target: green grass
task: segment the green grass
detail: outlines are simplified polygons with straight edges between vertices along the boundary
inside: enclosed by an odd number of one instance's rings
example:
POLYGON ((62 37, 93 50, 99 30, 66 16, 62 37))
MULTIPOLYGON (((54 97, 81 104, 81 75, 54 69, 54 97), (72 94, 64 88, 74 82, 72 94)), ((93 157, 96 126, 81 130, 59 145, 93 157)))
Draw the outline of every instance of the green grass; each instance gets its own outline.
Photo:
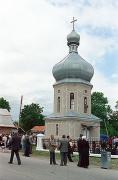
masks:
MULTIPOLYGON (((39 157, 42 158, 40 157, 45 158, 49 158, 49 151, 38 151, 34 149, 36 148, 33 148, 33 154, 32 155, 36 157, 39 157)), ((60 159, 60 154, 58 153, 56 153, 56 159, 60 159)))
POLYGON ((49 157, 49 152, 41 151, 33 151, 33 155, 32 153, 33 156, 44 157, 49 157))
MULTIPOLYGON (((37 148, 35 147, 33 147, 33 152, 32 156, 40 158, 45 158, 49 159, 49 151, 38 151, 34 150, 37 148)), ((90 166, 100 167, 101 165, 101 159, 97 157, 89 157, 90 162, 90 166)), ((111 168, 114 169, 118 169, 118 159, 111 159, 111 168)), ((71 158, 73 159, 75 163, 77 163, 79 158, 78 155, 75 155, 71 158)), ((60 153, 56 153, 56 159, 59 160, 60 160, 60 153)))
MULTIPOLYGON (((101 165, 101 159, 96 157, 90 157, 90 165, 96 166, 100 167, 101 165)), ((111 159, 111 168, 114 169, 118 169, 118 159, 111 159)))

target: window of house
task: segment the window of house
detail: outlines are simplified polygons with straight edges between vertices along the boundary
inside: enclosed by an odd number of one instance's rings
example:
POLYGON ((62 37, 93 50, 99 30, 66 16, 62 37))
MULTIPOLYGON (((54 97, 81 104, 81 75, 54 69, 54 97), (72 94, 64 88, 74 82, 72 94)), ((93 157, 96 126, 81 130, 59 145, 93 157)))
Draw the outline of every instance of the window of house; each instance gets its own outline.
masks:
POLYGON ((74 110, 74 93, 70 93, 70 109, 74 110))
POLYGON ((75 49, 73 44, 72 49, 73 51, 75 49))
POLYGON ((57 102, 57 112, 60 112, 60 97, 58 97, 57 102))
POLYGON ((87 113, 88 106, 87 103, 87 97, 84 97, 84 113, 87 113))
POLYGON ((57 123, 56 126, 56 136, 58 136, 58 129, 59 131, 58 127, 59 128, 57 123))

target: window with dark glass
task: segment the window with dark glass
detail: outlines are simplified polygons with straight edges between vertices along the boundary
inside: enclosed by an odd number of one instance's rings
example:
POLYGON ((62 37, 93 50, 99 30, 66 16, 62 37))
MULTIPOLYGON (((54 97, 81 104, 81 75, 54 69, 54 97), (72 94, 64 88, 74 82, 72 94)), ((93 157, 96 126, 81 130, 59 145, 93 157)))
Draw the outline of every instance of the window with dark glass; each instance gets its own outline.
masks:
POLYGON ((84 113, 87 113, 88 106, 87 103, 87 97, 84 97, 84 113))
POLYGON ((74 110, 74 93, 70 93, 70 109, 74 110))
POLYGON ((58 97, 57 102, 57 112, 60 112, 60 97, 58 97))
POLYGON ((56 136, 58 136, 58 124, 56 124, 56 136))
POLYGON ((75 49, 73 45, 72 48, 73 51, 75 49))

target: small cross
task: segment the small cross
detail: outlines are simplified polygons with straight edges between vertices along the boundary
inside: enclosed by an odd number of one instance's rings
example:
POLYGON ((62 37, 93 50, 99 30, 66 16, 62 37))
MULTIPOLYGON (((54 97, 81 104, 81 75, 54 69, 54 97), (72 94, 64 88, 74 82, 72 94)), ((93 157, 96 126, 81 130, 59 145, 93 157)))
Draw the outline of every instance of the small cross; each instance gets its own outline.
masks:
POLYGON ((73 31, 74 29, 74 24, 76 20, 77 22, 77 19, 74 19, 74 16, 73 19, 70 23, 73 23, 73 31))

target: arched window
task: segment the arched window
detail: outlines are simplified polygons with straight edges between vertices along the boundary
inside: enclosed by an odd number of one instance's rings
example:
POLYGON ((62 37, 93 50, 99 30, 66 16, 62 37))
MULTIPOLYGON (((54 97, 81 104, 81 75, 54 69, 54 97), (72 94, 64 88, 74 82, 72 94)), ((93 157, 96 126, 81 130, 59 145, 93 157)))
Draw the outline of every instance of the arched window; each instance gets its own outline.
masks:
POLYGON ((88 106, 87 103, 87 97, 84 97, 84 113, 87 113, 88 106))
POLYGON ((72 50, 76 49, 75 48, 74 44, 72 47, 72 50))
POLYGON ((58 124, 56 124, 56 136, 58 136, 58 124))
POLYGON ((74 110, 74 93, 70 93, 70 109, 74 110))
POLYGON ((60 112, 60 97, 58 97, 57 102, 57 112, 60 112))

